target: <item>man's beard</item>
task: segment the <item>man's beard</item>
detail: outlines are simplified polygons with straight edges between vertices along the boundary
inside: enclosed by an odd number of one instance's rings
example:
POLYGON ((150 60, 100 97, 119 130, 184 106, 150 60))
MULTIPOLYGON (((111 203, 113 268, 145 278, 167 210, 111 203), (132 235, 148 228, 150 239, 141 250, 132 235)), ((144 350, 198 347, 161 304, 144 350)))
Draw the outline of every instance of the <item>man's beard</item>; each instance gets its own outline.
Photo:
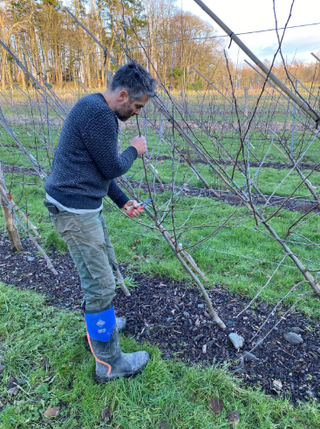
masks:
POLYGON ((125 107, 121 107, 116 110, 115 111, 116 116, 122 121, 126 121, 134 115, 134 112, 129 112, 125 107))

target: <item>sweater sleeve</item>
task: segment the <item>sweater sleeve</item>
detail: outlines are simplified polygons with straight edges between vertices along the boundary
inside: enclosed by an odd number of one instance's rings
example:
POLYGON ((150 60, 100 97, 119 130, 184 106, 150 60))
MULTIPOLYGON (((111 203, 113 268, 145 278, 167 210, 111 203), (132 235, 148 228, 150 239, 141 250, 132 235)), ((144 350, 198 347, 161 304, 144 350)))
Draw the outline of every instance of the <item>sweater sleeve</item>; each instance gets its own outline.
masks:
POLYGON ((117 125, 113 113, 104 111, 96 113, 89 121, 83 133, 83 139, 88 151, 102 174, 106 180, 111 180, 124 174, 130 169, 134 161, 138 155, 137 151, 134 147, 130 146, 123 152, 119 155, 117 146, 118 140, 117 125))
POLYGON ((115 180, 112 180, 109 186, 108 192, 108 196, 114 203, 118 205, 119 208, 122 208, 129 200, 129 199, 119 186, 117 184, 115 180))

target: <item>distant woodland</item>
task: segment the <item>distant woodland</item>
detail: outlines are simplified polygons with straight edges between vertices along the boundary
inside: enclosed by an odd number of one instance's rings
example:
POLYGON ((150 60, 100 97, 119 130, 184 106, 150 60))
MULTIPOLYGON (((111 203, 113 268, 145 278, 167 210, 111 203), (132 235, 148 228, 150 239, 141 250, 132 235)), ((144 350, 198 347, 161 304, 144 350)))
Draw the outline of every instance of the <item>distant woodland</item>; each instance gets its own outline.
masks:
MULTIPOLYGON (((53 0, 6 0, 0 2, 0 38, 29 70, 43 80, 46 84, 61 88, 75 84, 75 78, 85 86, 95 88, 107 86, 107 72, 112 74, 114 66, 88 34, 87 35, 64 9, 65 4, 89 30, 112 54, 122 65, 125 61, 125 48, 131 57, 144 65, 153 75, 157 75, 166 86, 178 90, 187 87, 199 90, 204 89, 204 82, 191 66, 195 66, 208 80, 218 79, 227 86, 229 78, 224 52, 225 40, 217 38, 217 28, 188 12, 184 12, 177 8, 173 0, 71 0, 68 4, 53 0)), ((1 84, 2 91, 17 85, 24 89, 31 84, 5 49, 0 47, 1 84)), ((229 61, 229 70, 232 75, 236 89, 256 89, 262 78, 248 65, 236 66, 229 61)), ((288 70, 307 86, 320 85, 320 64, 295 62, 287 66, 288 70)), ((272 71, 282 79, 286 77, 284 67, 277 62, 272 71)))

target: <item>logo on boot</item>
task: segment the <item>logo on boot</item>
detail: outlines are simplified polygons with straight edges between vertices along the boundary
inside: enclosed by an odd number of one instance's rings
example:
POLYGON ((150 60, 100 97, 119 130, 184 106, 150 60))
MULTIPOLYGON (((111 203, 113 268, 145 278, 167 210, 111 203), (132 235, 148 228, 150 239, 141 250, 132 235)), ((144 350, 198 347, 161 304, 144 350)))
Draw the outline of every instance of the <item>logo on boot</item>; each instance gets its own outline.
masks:
POLYGON ((106 322, 100 319, 99 319, 97 323, 95 324, 101 328, 106 322))

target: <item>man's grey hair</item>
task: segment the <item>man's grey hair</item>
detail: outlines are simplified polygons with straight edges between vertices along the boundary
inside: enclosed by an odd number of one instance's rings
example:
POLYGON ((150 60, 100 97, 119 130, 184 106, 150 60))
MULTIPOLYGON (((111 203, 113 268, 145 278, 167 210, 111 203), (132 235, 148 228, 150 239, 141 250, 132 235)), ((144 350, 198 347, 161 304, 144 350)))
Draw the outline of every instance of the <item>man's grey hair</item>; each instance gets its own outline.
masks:
POLYGON ((135 62, 130 62, 117 70, 115 74, 111 83, 111 90, 114 92, 124 89, 128 92, 130 100, 140 99, 145 93, 150 99, 156 95, 156 81, 147 70, 146 70, 139 64, 135 62))

